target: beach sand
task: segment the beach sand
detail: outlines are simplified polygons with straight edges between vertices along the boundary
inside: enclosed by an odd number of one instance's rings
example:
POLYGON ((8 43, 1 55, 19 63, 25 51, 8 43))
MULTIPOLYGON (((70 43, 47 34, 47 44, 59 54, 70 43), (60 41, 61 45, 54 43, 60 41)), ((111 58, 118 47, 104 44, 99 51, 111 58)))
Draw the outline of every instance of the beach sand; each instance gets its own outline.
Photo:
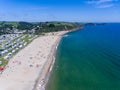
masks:
POLYGON ((0 90, 43 90, 46 82, 46 78, 51 68, 51 66, 53 63, 54 55, 56 50, 56 46, 57 46, 63 34, 67 33, 69 31, 63 31, 59 32, 49 33, 44 36, 41 36, 36 39, 32 42, 26 47, 19 52, 12 58, 10 60, 8 64, 2 74, 0 74, 0 90))

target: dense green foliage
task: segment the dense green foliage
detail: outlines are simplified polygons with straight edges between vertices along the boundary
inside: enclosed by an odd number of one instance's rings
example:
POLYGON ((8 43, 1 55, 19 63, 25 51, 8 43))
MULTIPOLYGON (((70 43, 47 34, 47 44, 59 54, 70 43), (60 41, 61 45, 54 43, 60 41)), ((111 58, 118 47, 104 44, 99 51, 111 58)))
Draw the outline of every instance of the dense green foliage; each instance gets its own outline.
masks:
POLYGON ((63 22, 38 22, 34 23, 26 22, 0 22, 0 34, 11 33, 13 33, 15 29, 16 30, 21 31, 25 30, 27 34, 28 33, 32 33, 31 32, 35 34, 41 34, 45 32, 61 31, 64 30, 70 30, 78 27, 80 25, 77 23, 63 22))
POLYGON ((36 32, 34 33, 39 34, 42 32, 51 32, 56 31, 69 30, 75 28, 77 28, 77 25, 74 23, 58 22, 47 22, 43 23, 40 23, 37 25, 36 32))
POLYGON ((22 30, 28 30, 32 29, 34 25, 31 23, 23 22, 19 22, 17 28, 17 29, 22 30))
POLYGON ((0 35, 3 34, 13 33, 13 28, 16 28, 17 26, 17 22, 6 22, 2 21, 4 22, 0 22, 0 35))

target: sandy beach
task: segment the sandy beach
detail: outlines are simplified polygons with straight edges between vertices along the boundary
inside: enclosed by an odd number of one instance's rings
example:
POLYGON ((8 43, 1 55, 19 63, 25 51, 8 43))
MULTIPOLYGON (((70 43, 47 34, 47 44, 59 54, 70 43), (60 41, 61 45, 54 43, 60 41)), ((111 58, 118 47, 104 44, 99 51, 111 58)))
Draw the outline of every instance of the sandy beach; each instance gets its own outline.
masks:
POLYGON ((32 42, 26 47, 19 52, 12 58, 10 60, 8 64, 2 74, 0 74, 0 90, 43 90, 46 81, 46 77, 51 68, 52 63, 53 65, 54 56, 57 46, 63 34, 67 33, 69 31, 63 31, 59 32, 49 33, 44 36, 41 36, 36 39, 32 42))

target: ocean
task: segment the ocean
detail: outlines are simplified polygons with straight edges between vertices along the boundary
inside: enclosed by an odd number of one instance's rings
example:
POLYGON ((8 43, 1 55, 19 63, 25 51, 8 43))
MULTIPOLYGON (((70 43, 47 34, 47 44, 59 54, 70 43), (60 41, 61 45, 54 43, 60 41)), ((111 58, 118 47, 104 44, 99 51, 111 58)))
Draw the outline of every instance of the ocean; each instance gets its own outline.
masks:
POLYGON ((120 90, 120 23, 110 23, 103 25, 89 26, 85 26, 82 30, 78 30, 73 32, 68 33, 62 38, 57 51, 56 56, 56 60, 52 71, 47 85, 46 88, 46 90, 120 90))

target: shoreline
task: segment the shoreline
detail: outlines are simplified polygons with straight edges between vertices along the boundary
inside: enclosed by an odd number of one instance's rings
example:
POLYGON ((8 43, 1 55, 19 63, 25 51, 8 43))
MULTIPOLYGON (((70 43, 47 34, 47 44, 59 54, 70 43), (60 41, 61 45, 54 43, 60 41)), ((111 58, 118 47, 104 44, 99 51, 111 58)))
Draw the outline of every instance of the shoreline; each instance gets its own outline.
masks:
MULTIPOLYGON (((45 80, 43 84, 41 86, 41 89, 39 84, 42 82, 40 80, 38 84, 37 82, 37 86, 36 84, 35 89, 32 90, 46 90, 46 84, 47 84, 52 70, 54 66, 55 61, 56 57, 55 59, 56 55, 57 49, 60 42, 63 36, 68 33, 76 31, 81 29, 83 28, 74 28, 76 29, 67 30, 64 34, 60 35, 59 39, 58 39, 53 47, 52 46, 51 53, 52 51, 54 52, 50 55, 51 59, 51 63, 48 69, 48 71, 45 76, 45 78, 44 76, 45 80)), ((48 60, 50 60, 49 58, 48 60)), ((44 66, 46 66, 45 64, 44 66)), ((47 62, 46 61, 46 63, 47 63, 47 62)))
POLYGON ((65 34, 70 32, 73 31, 74 30, 68 31, 61 35, 60 35, 58 39, 52 47, 51 50, 52 54, 51 52, 48 56, 48 58, 45 64, 50 64, 48 65, 44 65, 44 67, 42 67, 47 69, 47 70, 45 74, 44 74, 42 79, 41 74, 43 73, 45 69, 43 69, 42 68, 43 72, 41 72, 40 76, 38 78, 38 80, 37 80, 35 85, 34 86, 33 90, 45 90, 46 86, 46 85, 48 82, 50 75, 51 72, 53 68, 55 61, 55 59, 57 48, 62 38, 65 34), (47 62, 50 61, 50 63, 47 62), (47 66, 49 67, 46 67, 47 66))
POLYGON ((61 31, 59 32, 46 33, 49 35, 41 36, 39 37, 34 40, 27 46, 19 52, 12 58, 10 60, 8 64, 0 77, 0 84, 1 90, 38 90, 39 87, 41 88, 39 90, 44 90, 46 84, 49 79, 49 75, 51 71, 55 61, 55 58, 57 47, 63 35, 71 31, 61 31))
POLYGON ((42 70, 42 72, 39 74, 40 75, 37 80, 35 86, 34 87, 33 90, 45 90, 45 87, 49 79, 49 77, 55 62, 55 55, 56 55, 57 48, 56 47, 58 46, 58 44, 60 41, 62 37, 62 36, 57 40, 56 43, 52 46, 51 51, 52 53, 49 54, 48 59, 46 62, 42 70), (48 67, 46 67, 47 65, 48 67), (47 71, 45 72, 45 70, 47 71), (41 75, 42 73, 43 75, 41 75), (50 64, 48 65, 48 64, 50 64), (49 62, 49 63, 48 63, 49 62), (47 69, 47 70, 46 69, 47 69), (45 73, 44 73, 45 72, 45 73))

